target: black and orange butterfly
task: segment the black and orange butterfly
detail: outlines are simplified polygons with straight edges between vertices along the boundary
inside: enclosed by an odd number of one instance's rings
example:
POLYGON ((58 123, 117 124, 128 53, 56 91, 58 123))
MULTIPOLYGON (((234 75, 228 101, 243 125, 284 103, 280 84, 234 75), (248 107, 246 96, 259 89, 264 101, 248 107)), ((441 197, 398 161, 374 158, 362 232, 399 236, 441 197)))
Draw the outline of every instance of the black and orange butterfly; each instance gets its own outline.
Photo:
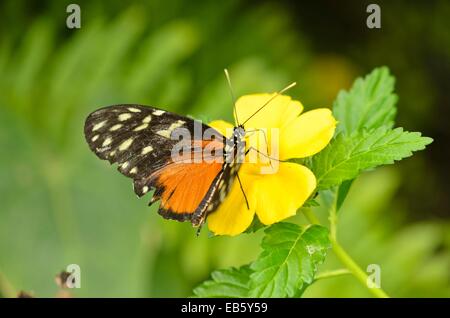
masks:
MULTIPOLYGON (((246 152, 244 124, 254 115, 267 105, 275 97, 294 85, 290 85, 276 94, 241 124, 237 123, 230 138, 225 137, 211 127, 193 119, 152 107, 134 104, 113 105, 96 110, 87 117, 84 130, 86 140, 91 150, 100 158, 118 164, 118 171, 134 180, 134 192, 140 197, 155 189, 149 205, 159 200, 161 201, 158 213, 165 218, 191 222, 193 226, 201 226, 205 221, 208 214, 215 211, 228 194, 235 179, 240 182, 238 172, 246 152), (188 132, 193 138, 182 143, 184 152, 181 157, 174 156, 174 150, 181 141, 175 137, 180 132, 188 132), (201 160, 195 160, 199 155, 201 160)), ((231 88, 228 73, 225 71, 229 83, 231 88)), ((235 116, 237 121, 237 114, 234 106, 235 116)))

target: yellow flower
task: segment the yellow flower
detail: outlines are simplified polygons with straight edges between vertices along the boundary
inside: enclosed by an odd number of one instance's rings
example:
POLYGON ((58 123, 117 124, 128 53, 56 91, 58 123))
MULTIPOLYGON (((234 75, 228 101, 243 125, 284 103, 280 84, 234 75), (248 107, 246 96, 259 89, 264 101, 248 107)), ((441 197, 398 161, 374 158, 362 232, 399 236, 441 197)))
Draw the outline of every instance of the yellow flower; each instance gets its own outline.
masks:
MULTIPOLYGON (((312 110, 301 114, 303 107, 299 101, 295 101, 285 94, 276 97, 263 109, 254 116, 245 124, 246 136, 258 135, 258 138, 246 137, 246 148, 255 147, 261 153, 270 155, 277 150, 279 161, 270 160, 254 151, 249 151, 248 156, 256 154, 261 159, 254 163, 244 162, 239 170, 239 174, 249 205, 248 209, 237 179, 233 185, 231 191, 216 211, 208 216, 208 228, 217 235, 237 235, 246 230, 252 222, 255 212, 262 224, 269 225, 294 215, 313 192, 316 186, 316 179, 313 173, 306 167, 295 163, 282 161, 293 158, 304 158, 315 154, 322 150, 330 141, 334 133, 336 122, 329 109, 323 108, 312 110), (265 129, 267 143, 261 143, 264 133, 254 129, 265 129), (263 168, 273 169, 270 174, 263 173, 263 168), (274 144, 275 136, 277 140, 274 144)), ((241 97, 236 103, 237 117, 241 123, 248 118, 273 96, 273 94, 254 94, 241 97)), ((229 136, 233 125, 219 120, 209 124, 225 135, 229 136)))

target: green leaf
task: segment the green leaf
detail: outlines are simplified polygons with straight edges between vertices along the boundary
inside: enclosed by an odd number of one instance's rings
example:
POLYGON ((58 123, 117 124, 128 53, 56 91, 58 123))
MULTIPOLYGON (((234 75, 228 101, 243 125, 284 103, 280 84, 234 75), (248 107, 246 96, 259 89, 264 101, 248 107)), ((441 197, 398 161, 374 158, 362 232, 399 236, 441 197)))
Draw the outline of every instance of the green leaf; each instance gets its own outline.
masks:
POLYGON ((355 179, 350 179, 352 180, 347 180, 342 183, 337 190, 336 210, 337 212, 339 211, 347 196, 352 184, 354 180, 355 179))
POLYGON ((391 164, 397 161, 412 155, 413 151, 423 150, 425 146, 431 143, 433 139, 426 137, 422 137, 420 132, 406 132, 401 128, 397 128, 392 130, 381 127, 371 132, 356 133, 349 136, 340 134, 321 152, 311 159, 309 166, 317 178, 318 190, 326 189, 341 184, 343 181, 353 179, 362 171, 376 167, 380 165, 391 164))
POLYGON ((249 278, 251 271, 248 265, 246 265, 239 268, 233 268, 217 270, 211 274, 211 279, 204 282, 194 289, 194 294, 198 297, 231 297, 242 298, 248 296, 248 290, 249 278))
POLYGON ((323 262, 330 244, 328 237, 328 230, 322 226, 316 225, 311 226, 305 229, 295 224, 289 223, 278 223, 265 230, 266 235, 263 240, 262 245, 263 251, 260 256, 251 266, 253 272, 250 276, 250 297, 292 297, 299 296, 305 285, 312 283, 315 274, 317 270, 317 266, 323 262))
POLYGON ((396 106, 397 96, 393 94, 395 78, 391 76, 387 67, 375 68, 365 79, 359 78, 355 81, 350 91, 341 91, 338 96, 333 106, 333 113, 339 123, 337 126, 337 133, 341 132, 345 134, 350 134, 356 131, 375 129, 381 127, 392 128, 394 124, 394 119, 396 112, 396 106))

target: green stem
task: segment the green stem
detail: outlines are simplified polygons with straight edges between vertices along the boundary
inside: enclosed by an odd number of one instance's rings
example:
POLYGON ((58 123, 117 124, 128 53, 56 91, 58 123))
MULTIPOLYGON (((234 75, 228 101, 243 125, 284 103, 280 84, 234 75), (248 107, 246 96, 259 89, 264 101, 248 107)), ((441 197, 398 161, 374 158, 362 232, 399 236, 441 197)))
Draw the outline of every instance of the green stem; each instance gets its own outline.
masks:
POLYGON ((310 208, 303 208, 302 211, 305 216, 311 224, 315 224, 320 225, 320 222, 316 216, 312 211, 310 208))
POLYGON ((357 279, 364 286, 376 297, 381 298, 388 298, 389 296, 380 288, 370 288, 367 286, 368 276, 351 257, 347 253, 340 245, 337 241, 331 238, 332 249, 337 257, 341 262, 357 279))
POLYGON ((337 200, 337 194, 334 203, 335 204, 332 204, 329 215, 330 229, 330 236, 332 240, 337 241, 337 233, 336 235, 337 229, 337 221, 338 221, 336 208, 337 200))
MULTIPOLYGON (((389 297, 383 289, 379 288, 369 288, 367 284, 368 276, 343 248, 341 246, 337 241, 337 222, 338 220, 336 206, 337 197, 331 207, 329 216, 330 226, 330 239, 333 251, 342 264, 346 267, 347 273, 349 272, 365 287, 376 297, 383 298, 387 298, 389 297)), ((319 221, 312 211, 308 208, 304 208, 303 212, 306 217, 312 224, 316 224, 320 225, 319 221)), ((324 274, 316 276, 316 279, 323 278, 338 276, 335 272, 334 275, 331 273, 327 275, 324 274)), ((338 273, 341 275, 343 273, 338 273)))
POLYGON ((347 268, 342 268, 344 269, 339 269, 335 270, 325 271, 316 275, 315 278, 315 280, 331 278, 345 275, 352 274, 347 268))

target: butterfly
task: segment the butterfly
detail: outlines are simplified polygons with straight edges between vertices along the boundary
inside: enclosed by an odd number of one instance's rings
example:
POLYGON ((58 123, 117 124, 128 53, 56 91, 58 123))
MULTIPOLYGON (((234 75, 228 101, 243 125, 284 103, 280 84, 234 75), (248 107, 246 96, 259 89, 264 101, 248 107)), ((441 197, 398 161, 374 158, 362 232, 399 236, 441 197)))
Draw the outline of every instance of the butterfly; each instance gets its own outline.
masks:
MULTIPOLYGON (((231 136, 227 138, 211 127, 197 120, 153 107, 135 104, 114 105, 101 108, 89 114, 85 122, 84 131, 86 140, 91 150, 101 159, 118 164, 118 171, 133 180, 134 191, 139 198, 154 190, 150 204, 160 200, 158 213, 164 218, 191 222, 193 226, 201 228, 208 214, 213 213, 226 198, 236 179, 238 181, 248 207, 248 202, 239 177, 239 169, 250 148, 246 150, 245 131, 244 124, 253 116, 268 104, 270 100, 241 124, 237 123, 231 136), (183 150, 181 155, 176 151, 183 150), (186 136, 190 138, 176 138, 186 136)), ((235 105, 235 101, 227 71, 225 71, 235 105)), ((292 84, 275 94, 279 95, 292 86, 292 84)), ((234 106, 235 116, 237 121, 237 113, 234 106)))

